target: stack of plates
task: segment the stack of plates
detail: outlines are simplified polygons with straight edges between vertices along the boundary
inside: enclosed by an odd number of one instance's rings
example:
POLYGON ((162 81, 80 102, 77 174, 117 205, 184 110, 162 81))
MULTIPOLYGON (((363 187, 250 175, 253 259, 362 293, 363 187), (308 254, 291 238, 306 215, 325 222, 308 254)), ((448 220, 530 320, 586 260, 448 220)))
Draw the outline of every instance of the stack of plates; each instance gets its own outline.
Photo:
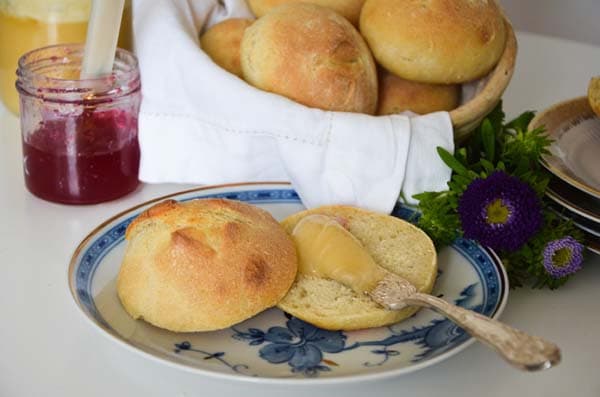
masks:
POLYGON ((542 165, 551 172, 553 176, 546 194, 553 209, 561 216, 570 220, 586 234, 588 249, 600 255, 600 117, 596 116, 590 107, 586 96, 558 104, 539 114, 531 121, 530 128, 544 126, 548 134, 553 140, 549 154, 542 157, 542 165))

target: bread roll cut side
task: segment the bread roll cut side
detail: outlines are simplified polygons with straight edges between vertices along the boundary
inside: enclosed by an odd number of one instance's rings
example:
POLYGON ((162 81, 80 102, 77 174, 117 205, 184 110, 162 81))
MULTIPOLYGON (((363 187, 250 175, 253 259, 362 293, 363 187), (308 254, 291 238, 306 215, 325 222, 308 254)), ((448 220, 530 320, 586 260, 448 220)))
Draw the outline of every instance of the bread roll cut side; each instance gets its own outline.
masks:
MULTIPOLYGON (((437 257, 434 245, 425 233, 409 223, 390 216, 347 206, 327 206, 297 213, 285 219, 282 224, 289 234, 302 217, 312 214, 320 214, 336 217, 364 246, 378 265, 409 280, 422 292, 431 292, 437 275, 437 257)), ((419 309, 409 308, 399 311, 391 311, 384 309, 366 296, 358 294, 348 287, 335 281, 302 274, 298 274, 294 283, 287 294, 278 304, 279 308, 301 319, 321 328, 332 330, 354 330, 389 325, 400 321, 414 314, 419 309)))

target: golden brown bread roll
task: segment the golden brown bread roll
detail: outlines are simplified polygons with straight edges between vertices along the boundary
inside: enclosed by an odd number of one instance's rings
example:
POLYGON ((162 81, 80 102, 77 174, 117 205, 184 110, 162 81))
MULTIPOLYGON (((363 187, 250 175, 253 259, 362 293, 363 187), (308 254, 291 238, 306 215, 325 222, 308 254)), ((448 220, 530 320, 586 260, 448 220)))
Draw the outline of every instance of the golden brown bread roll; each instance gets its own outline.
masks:
POLYGON ((243 35, 246 28, 251 25, 253 21, 241 18, 231 18, 214 25, 205 32, 200 38, 200 43, 202 48, 212 59, 217 64, 228 71, 242 78, 242 72, 240 62, 240 46, 243 35))
POLYGON ((405 79, 436 84, 449 84, 466 82, 483 76, 489 72, 498 61, 504 50, 506 39, 506 28, 502 13, 495 0, 367 0, 363 7, 360 19, 360 30, 368 43, 377 61, 388 70, 405 79))
POLYGON ((304 2, 318 5, 332 9, 350 21, 353 25, 358 26, 358 23, 361 10, 365 0, 248 0, 248 4, 253 12, 257 17, 261 17, 277 6, 287 3, 294 2, 304 2))
POLYGON ((278 7, 259 19, 245 31, 241 47, 241 61, 244 79, 257 88, 282 95, 307 106, 328 110, 367 113, 372 114, 376 111, 377 93, 377 79, 375 63, 365 42, 356 29, 344 18, 327 8, 307 3, 290 3, 278 7))
POLYGON ((377 115, 397 114, 408 110, 418 114, 425 114, 438 111, 448 111, 454 109, 459 105, 460 93, 460 85, 447 85, 423 83, 416 82, 403 79, 387 71, 380 69, 379 76, 379 97, 377 115))
POLYGON ((145 211, 130 224, 126 231, 127 247, 117 281, 118 295, 126 311, 135 319, 143 319, 156 326, 178 332, 203 331, 221 329, 242 321, 277 303, 286 293, 293 281, 297 270, 297 259, 293 242, 284 230, 268 212, 245 203, 221 199, 203 199, 182 203, 171 200, 162 202, 145 211))
POLYGON ((589 83, 588 90, 588 100, 591 107, 594 112, 600 117, 600 76, 591 79, 589 83))

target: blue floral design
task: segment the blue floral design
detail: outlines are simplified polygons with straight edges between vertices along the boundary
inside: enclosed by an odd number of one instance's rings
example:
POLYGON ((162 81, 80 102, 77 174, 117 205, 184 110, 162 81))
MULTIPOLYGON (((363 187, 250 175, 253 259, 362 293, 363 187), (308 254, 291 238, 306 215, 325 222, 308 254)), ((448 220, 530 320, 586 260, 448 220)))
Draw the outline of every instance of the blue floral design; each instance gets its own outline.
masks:
POLYGON ((323 363, 336 364, 329 360, 323 361, 323 352, 330 353, 337 353, 344 350, 346 338, 342 331, 331 331, 323 330, 287 314, 286 328, 277 326, 269 328, 266 332, 252 327, 246 333, 235 329, 233 338, 243 341, 249 341, 249 345, 259 345, 266 343, 259 351, 260 357, 273 364, 288 363, 293 373, 301 373, 308 377, 315 377, 322 371, 331 371, 330 367, 323 363))
POLYGON ((212 353, 197 349, 193 347, 189 341, 185 341, 183 342, 174 344, 175 348, 173 349, 174 353, 179 354, 184 351, 191 351, 203 355, 205 360, 215 359, 237 373, 243 374, 251 376, 257 376, 254 374, 248 374, 244 372, 249 369, 247 365, 243 364, 232 364, 227 361, 223 358, 225 356, 225 352, 218 352, 212 353))
MULTIPOLYGON (((316 377, 323 371, 331 371, 331 367, 325 364, 336 365, 334 361, 323 358, 323 353, 337 353, 367 346, 380 347, 370 351, 379 357, 379 361, 362 363, 368 367, 382 365, 392 357, 401 355, 399 351, 389 348, 400 343, 413 342, 424 350, 413 358, 412 362, 419 362, 444 352, 468 336, 463 329, 446 319, 433 320, 428 326, 416 327, 410 330, 396 328, 401 326, 389 326, 391 335, 381 340, 362 341, 346 346, 346 335, 341 331, 329 331, 320 329, 287 314, 288 319, 286 323, 287 328, 281 327, 271 327, 265 332, 256 328, 250 328, 245 332, 233 328, 233 338, 243 341, 248 341, 250 345, 260 345, 265 344, 259 351, 260 358, 274 364, 288 363, 293 373, 301 373, 308 377, 316 377)), ((476 294, 475 288, 477 284, 471 284, 462 291, 455 304, 481 313, 481 305, 473 306, 473 298, 476 294)))

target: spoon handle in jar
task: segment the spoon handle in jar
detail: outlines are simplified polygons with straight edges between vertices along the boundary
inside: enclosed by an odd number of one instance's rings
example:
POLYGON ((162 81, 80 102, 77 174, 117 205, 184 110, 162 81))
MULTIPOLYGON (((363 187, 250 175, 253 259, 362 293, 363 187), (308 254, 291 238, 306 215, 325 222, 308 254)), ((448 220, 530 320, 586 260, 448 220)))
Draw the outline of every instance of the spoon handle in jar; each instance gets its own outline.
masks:
POLYGON ((92 4, 85 45, 80 79, 84 79, 97 78, 112 73, 113 66, 125 0, 94 0, 92 4))

